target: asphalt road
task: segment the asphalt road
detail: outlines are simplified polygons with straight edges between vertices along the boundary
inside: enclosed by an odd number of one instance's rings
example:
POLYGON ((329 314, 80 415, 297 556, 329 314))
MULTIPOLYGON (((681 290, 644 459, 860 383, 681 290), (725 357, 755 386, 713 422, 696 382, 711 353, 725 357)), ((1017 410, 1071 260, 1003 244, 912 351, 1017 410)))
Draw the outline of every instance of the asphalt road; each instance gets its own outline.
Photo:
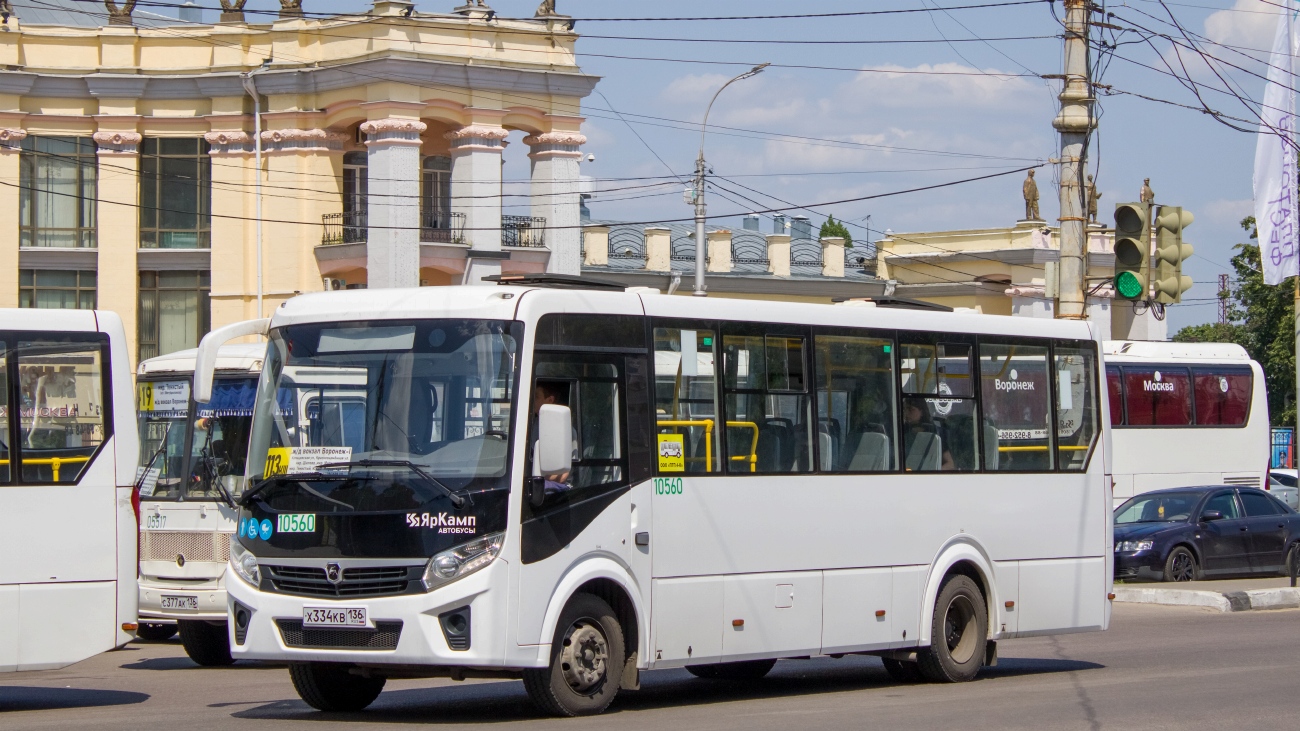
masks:
POLYGON ((976 682, 960 685, 898 685, 890 680, 877 660, 862 657, 781 662, 765 681, 741 685, 696 679, 680 670, 644 674, 642 691, 622 694, 604 717, 568 720, 538 718, 518 681, 393 681, 368 712, 345 715, 319 714, 299 701, 283 668, 248 666, 204 670, 192 664, 176 642, 136 644, 59 671, 0 676, 0 729, 69 728, 202 731, 206 729, 397 729, 416 722, 451 727, 546 724, 576 728, 661 729, 963 729, 1294 729, 1300 726, 1294 711, 1300 688, 1300 609, 1222 614, 1203 609, 1119 604, 1110 632, 1003 642, 999 667, 987 669, 976 682))

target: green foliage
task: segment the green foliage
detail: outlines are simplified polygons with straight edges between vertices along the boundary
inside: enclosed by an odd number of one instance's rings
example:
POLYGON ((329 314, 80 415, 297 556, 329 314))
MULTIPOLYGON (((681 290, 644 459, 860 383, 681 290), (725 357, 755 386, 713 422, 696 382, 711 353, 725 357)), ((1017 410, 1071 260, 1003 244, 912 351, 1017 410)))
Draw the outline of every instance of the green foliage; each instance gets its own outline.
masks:
POLYGON ((846 248, 852 248, 853 242, 852 236, 846 226, 841 222, 835 220, 831 215, 821 227, 819 238, 823 238, 839 237, 844 239, 846 248))
MULTIPOLYGON (((1271 421, 1274 426, 1295 426, 1296 403, 1294 279, 1275 286, 1264 285, 1259 246, 1253 243, 1243 243, 1234 247, 1237 252, 1230 260, 1236 275, 1228 293, 1228 325, 1214 323, 1185 327, 1172 338, 1180 342, 1234 342, 1244 347, 1253 359, 1260 363, 1265 375, 1271 421)), ((1251 231, 1250 239, 1257 239, 1254 217, 1249 217, 1240 222, 1244 230, 1251 231)))

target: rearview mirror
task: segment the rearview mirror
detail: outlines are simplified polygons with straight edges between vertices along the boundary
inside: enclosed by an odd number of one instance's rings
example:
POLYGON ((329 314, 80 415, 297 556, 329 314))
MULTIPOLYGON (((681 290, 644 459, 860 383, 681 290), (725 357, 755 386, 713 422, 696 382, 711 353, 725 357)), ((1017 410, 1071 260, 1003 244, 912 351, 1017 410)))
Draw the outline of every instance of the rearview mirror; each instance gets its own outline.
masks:
POLYGON ((1221 511, 1215 510, 1205 510, 1200 517, 1201 522, 1209 522, 1223 519, 1223 515, 1221 511))
POLYGON ((547 404, 540 407, 538 417, 537 470, 543 476, 570 472, 572 468, 573 449, 572 416, 569 407, 559 405, 547 404))

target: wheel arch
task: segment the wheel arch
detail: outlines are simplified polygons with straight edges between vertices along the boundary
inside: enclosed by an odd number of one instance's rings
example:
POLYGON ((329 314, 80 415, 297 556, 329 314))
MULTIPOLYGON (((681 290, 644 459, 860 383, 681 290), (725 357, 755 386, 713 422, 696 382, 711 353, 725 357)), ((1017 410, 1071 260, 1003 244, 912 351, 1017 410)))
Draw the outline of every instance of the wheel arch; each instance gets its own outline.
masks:
POLYGON ((599 597, 611 606, 619 620, 624 633, 624 645, 628 652, 638 652, 638 667, 644 667, 648 657, 648 617, 636 583, 625 568, 613 560, 601 557, 584 561, 572 567, 557 584, 543 619, 539 644, 538 662, 541 666, 549 662, 550 645, 555 634, 560 614, 576 594, 589 593, 599 597))
POLYGON ((998 619, 998 589, 992 561, 979 541, 968 535, 963 535, 952 539, 940 550, 936 559, 932 564, 926 582, 918 635, 918 642, 922 647, 931 644, 931 622, 940 589, 947 578, 955 574, 964 575, 976 582, 984 596, 988 620, 988 634, 991 639, 997 635, 994 629, 1000 626, 998 619))

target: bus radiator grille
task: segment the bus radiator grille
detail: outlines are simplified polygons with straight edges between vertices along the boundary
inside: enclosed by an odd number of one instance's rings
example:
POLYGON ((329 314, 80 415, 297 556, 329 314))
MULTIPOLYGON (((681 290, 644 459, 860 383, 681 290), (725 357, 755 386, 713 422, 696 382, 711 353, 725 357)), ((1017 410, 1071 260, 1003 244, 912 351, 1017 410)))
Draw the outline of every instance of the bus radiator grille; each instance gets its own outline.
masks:
POLYGON ((176 561, 178 556, 184 556, 186 561, 228 562, 230 555, 231 534, 206 531, 151 531, 145 530, 140 532, 139 547, 139 561, 176 561))
POLYGON ((275 619, 286 646, 293 648, 316 649, 387 650, 396 650, 404 624, 400 621, 376 621, 376 629, 342 629, 304 628, 301 619, 275 619))
POLYGON ((420 589, 419 581, 424 569, 418 566, 347 568, 343 570, 341 581, 336 584, 329 582, 324 568, 310 567, 265 565, 271 585, 276 592, 285 594, 334 598, 358 598, 399 595, 420 589))

